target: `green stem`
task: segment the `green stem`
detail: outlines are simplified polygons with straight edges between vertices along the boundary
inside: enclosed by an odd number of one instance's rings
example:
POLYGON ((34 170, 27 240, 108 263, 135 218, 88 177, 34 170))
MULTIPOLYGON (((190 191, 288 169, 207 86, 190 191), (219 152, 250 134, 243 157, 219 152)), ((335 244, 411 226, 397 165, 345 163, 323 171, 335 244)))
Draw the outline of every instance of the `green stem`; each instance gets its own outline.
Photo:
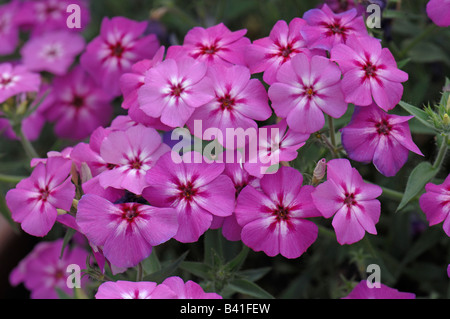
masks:
POLYGON ((0 182, 11 183, 16 184, 20 182, 22 180, 26 178, 27 177, 21 176, 12 176, 10 175, 0 174, 0 182))
POLYGON ((380 196, 383 196, 389 199, 395 200, 400 202, 402 199, 404 195, 404 193, 390 189, 385 187, 381 187, 383 191, 382 195, 380 196))
POLYGON ((428 37, 433 32, 438 29, 438 26, 433 23, 428 26, 428 27, 424 29, 424 31, 411 41, 399 54, 400 58, 404 58, 409 51, 424 39, 428 37))
POLYGON ((16 130, 16 134, 20 140, 21 143, 27 155, 30 159, 36 158, 40 158, 38 154, 31 143, 26 137, 23 132, 21 128, 16 130))
MULTIPOLYGON (((386 187, 380 186, 383 192, 381 196, 385 197, 389 199, 395 200, 400 202, 402 199, 404 195, 404 193, 397 191, 391 189, 386 187)), ((366 180, 363 181, 366 183, 368 183, 376 185, 376 184, 373 183, 366 180)))
POLYGON ((140 261, 137 267, 137 274, 136 281, 139 282, 143 280, 143 267, 141 262, 140 261))
POLYGON ((328 116, 328 122, 330 133, 329 131, 330 136, 330 140, 332 145, 335 151, 337 149, 335 133, 335 131, 333 119, 331 116, 328 116))
POLYGON ((442 143, 437 156, 433 165, 433 168, 439 170, 441 167, 446 155, 448 149, 448 145, 446 140, 448 136, 444 136, 442 143))

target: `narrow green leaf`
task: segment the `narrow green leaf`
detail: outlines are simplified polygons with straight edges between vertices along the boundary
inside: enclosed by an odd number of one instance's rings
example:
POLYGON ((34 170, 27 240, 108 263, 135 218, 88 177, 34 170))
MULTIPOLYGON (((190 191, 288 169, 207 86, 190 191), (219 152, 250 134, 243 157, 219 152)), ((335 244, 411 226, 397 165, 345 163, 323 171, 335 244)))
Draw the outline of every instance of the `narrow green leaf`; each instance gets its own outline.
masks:
POLYGON ((161 265, 159 260, 156 254, 155 248, 153 248, 152 252, 149 257, 145 259, 142 263, 142 266, 144 271, 144 275, 148 275, 156 272, 161 270, 161 265))
POLYGON ((19 230, 16 223, 13 220, 11 216, 11 213, 7 206, 6 201, 3 195, 4 194, 0 194, 0 213, 10 225, 14 232, 18 233, 20 231, 19 230))
POLYGON ((64 251, 69 242, 72 238, 73 236, 76 232, 75 230, 71 228, 67 228, 67 230, 64 236, 62 248, 61 247, 60 259, 62 259, 64 254, 64 251))
POLYGON ((178 268, 184 260, 188 254, 190 252, 188 251, 184 252, 179 258, 174 261, 166 266, 162 266, 161 270, 158 271, 144 277, 142 281, 150 281, 158 283, 160 283, 178 269, 178 268))
POLYGON ((449 101, 450 93, 450 79, 448 78, 447 77, 445 83, 444 87, 446 88, 446 91, 443 92, 440 102, 440 105, 445 105, 448 110, 450 107, 450 105, 447 105, 448 99, 449 101))
POLYGON ((244 279, 234 279, 229 283, 229 287, 235 290, 235 291, 248 296, 260 299, 274 299, 274 297, 269 293, 254 283, 248 280, 244 279))
POLYGON ((239 270, 242 266, 246 259, 249 251, 249 249, 248 247, 244 245, 240 253, 233 259, 225 265, 225 270, 229 272, 235 272, 239 270))
POLYGON ((427 113, 417 107, 414 106, 403 101, 400 101, 399 104, 402 108, 412 115, 419 121, 426 126, 436 131, 436 129, 431 122, 429 122, 427 113))
POLYGON ((212 267, 204 263, 200 262, 195 262, 185 261, 180 264, 180 268, 191 273, 192 274, 203 279, 210 280, 212 280, 212 267))
POLYGON ((401 69, 405 66, 410 62, 411 58, 407 58, 402 60, 398 62, 397 61, 397 66, 400 70, 401 69))
POLYGON ((215 230, 209 229, 204 235, 204 262, 209 265, 213 266, 216 260, 217 262, 217 257, 223 259, 222 236, 220 230, 216 229, 215 230))
POLYGON ((261 267, 263 268, 250 269, 237 272, 236 276, 243 278, 252 282, 256 281, 260 279, 270 272, 272 269, 272 267, 261 267))
POLYGON ((414 168, 409 177, 407 183, 405 191, 402 199, 397 209, 398 212, 405 207, 412 199, 422 191, 427 183, 430 182, 437 173, 437 170, 433 168, 433 166, 428 162, 422 162, 414 168))
POLYGON ((437 244, 442 238, 442 233, 433 229, 427 229, 417 240, 411 247, 406 255, 402 261, 402 265, 405 265, 413 261, 421 255, 437 244))

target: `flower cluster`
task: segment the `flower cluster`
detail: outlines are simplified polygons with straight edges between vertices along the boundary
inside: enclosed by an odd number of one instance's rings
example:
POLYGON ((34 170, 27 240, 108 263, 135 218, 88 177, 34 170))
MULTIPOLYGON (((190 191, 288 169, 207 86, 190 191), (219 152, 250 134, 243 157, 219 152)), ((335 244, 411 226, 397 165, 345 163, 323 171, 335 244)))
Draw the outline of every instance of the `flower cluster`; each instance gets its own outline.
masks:
MULTIPOLYGON (((98 36, 88 43, 76 31, 61 31, 63 1, 31 1, 22 9, 13 2, 0 8, 0 19, 18 10, 35 11, 43 19, 14 21, 1 49, 7 54, 16 48, 18 28, 32 29, 30 38, 20 50, 21 62, 0 64, 0 103, 23 99, 29 91, 45 98, 34 112, 53 124, 56 136, 76 141, 72 146, 33 161, 34 172, 6 194, 6 200, 14 219, 29 235, 45 237, 57 222, 73 229, 85 237, 99 265, 109 264, 122 270, 136 266, 151 255, 152 248, 173 239, 182 243, 195 243, 208 229, 221 228, 225 237, 271 256, 281 255, 287 258, 298 258, 316 241, 318 234, 316 219, 332 217, 337 240, 341 245, 357 243, 368 233, 376 235, 381 212, 381 187, 365 181, 347 158, 321 161, 323 173, 316 183, 308 184, 304 174, 286 163, 297 159, 298 151, 312 135, 327 132, 325 122, 344 116, 350 103, 356 105, 351 120, 341 131, 343 147, 350 160, 371 163, 385 176, 395 176, 406 162, 410 151, 422 155, 412 138, 408 125, 409 118, 388 113, 400 102, 408 75, 399 69, 391 52, 367 32, 362 15, 354 8, 337 14, 327 5, 306 12, 302 18, 277 22, 268 37, 250 41, 245 30, 231 31, 222 23, 208 28, 196 27, 189 31, 180 45, 163 47, 155 35, 146 33, 147 24, 122 17, 104 18, 98 36), (188 142, 188 150, 181 153, 172 149, 162 136, 186 126, 189 135, 204 142, 217 140, 214 155, 209 156, 188 142), (119 98, 125 114, 112 119, 112 101, 119 98), (243 134, 228 134, 229 130, 243 134)), ((159 284, 152 282, 106 282, 99 287, 95 298, 220 298, 217 294, 205 293, 198 284, 174 276, 159 284)), ((432 223, 444 221, 444 229, 449 230, 449 212, 437 213, 438 200, 448 204, 448 178, 442 187, 430 185, 420 203, 432 223)), ((48 262, 56 253, 46 244, 26 259, 16 272, 14 282, 24 281, 36 297, 53 296, 49 291, 38 291, 38 283, 27 280, 26 269, 34 269, 32 262, 48 262)), ((55 269, 49 287, 60 287, 61 274, 55 269)), ((30 118, 25 127, 43 124, 30 118)), ((72 256, 85 257, 87 252, 72 251, 72 256)))

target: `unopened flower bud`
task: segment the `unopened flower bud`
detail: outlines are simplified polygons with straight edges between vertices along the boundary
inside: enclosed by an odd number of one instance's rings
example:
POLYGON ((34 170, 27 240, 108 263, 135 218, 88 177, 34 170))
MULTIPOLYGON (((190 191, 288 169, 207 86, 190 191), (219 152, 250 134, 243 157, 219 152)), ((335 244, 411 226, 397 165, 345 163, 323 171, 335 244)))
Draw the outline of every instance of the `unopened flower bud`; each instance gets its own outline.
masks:
POLYGON ((314 185, 321 181, 324 177, 326 173, 326 169, 327 167, 325 158, 322 158, 322 159, 317 162, 319 163, 317 163, 313 173, 313 177, 312 181, 313 185, 314 185))
POLYGON ((449 126, 450 124, 450 118, 448 114, 446 114, 448 113, 444 114, 443 118, 443 122, 442 120, 444 126, 449 126))

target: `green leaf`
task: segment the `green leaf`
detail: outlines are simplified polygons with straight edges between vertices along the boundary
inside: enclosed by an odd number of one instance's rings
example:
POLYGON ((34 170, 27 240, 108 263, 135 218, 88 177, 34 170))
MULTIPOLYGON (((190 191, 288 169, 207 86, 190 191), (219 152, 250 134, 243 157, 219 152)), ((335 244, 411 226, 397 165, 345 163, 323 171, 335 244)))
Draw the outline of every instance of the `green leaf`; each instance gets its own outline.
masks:
POLYGON ((426 126, 436 131, 436 129, 430 121, 429 122, 429 117, 426 112, 425 112, 417 107, 414 106, 403 101, 400 101, 399 104, 402 108, 412 115, 419 121, 426 126))
POLYGON ((401 69, 408 64, 411 60, 411 58, 407 58, 402 60, 398 62, 397 61, 397 66, 400 70, 401 69))
POLYGON ((225 265, 225 271, 230 272, 235 272, 239 270, 242 266, 246 259, 249 251, 249 249, 248 247, 244 245, 240 253, 233 259, 225 265))
POLYGON ((434 247, 442 238, 442 233, 433 229, 428 228, 417 240, 411 247, 406 255, 402 261, 403 266, 413 261, 432 247, 434 247))
POLYGON ((422 162, 414 168, 409 177, 407 183, 405 191, 402 199, 397 209, 398 212, 405 207, 412 199, 422 191, 427 183, 430 182, 437 173, 437 170, 428 162, 422 162))
POLYGON ((0 194, 0 213, 10 225, 14 232, 18 233, 20 231, 19 230, 16 223, 13 220, 11 216, 11 213, 8 207, 7 206, 6 201, 3 195, 4 194, 0 194))
POLYGON ((72 238, 73 236, 76 232, 77 231, 71 228, 67 228, 67 230, 64 236, 62 248, 61 247, 60 259, 62 259, 64 254, 64 251, 69 242, 72 238))
POLYGON ((70 299, 74 299, 73 296, 68 295, 68 294, 61 289, 59 288, 55 288, 57 294, 60 300, 61 299, 66 299, 64 300, 70 299))
POLYGON ((445 105, 448 110, 450 107, 450 105, 447 105, 448 99, 449 101, 450 93, 450 79, 448 78, 447 77, 445 83, 444 87, 447 88, 448 91, 444 91, 441 98, 440 103, 440 105, 445 105))
POLYGON ((217 266, 218 258, 223 259, 222 236, 220 230, 216 229, 215 230, 209 229, 204 235, 204 262, 209 265, 213 266, 215 263, 217 266))
POLYGON ((161 270, 161 265, 159 260, 156 254, 155 248, 153 248, 152 252, 149 257, 145 259, 142 263, 142 266, 144 271, 144 275, 148 275, 156 272, 161 270))
POLYGON ((422 63, 440 62, 444 62, 445 64, 450 65, 450 60, 447 54, 443 48, 431 42, 421 42, 416 45, 409 51, 409 55, 412 61, 422 63))
POLYGON ((253 282, 258 280, 265 276, 267 274, 272 270, 272 267, 261 267, 263 268, 250 269, 237 272, 237 276, 253 282))
POLYGON ((235 291, 248 296, 260 299, 274 299, 274 297, 269 293, 254 283, 248 280, 244 279, 234 279, 229 283, 229 287, 235 290, 235 291))
POLYGON ((190 252, 188 251, 184 253, 177 259, 168 265, 163 267, 158 271, 144 277, 142 281, 150 281, 158 283, 160 283, 178 269, 178 268, 184 260, 188 254, 190 252))
POLYGON ((185 261, 181 263, 180 268, 187 271, 196 276, 206 280, 212 280, 212 267, 204 263, 200 262, 195 262, 185 261))

